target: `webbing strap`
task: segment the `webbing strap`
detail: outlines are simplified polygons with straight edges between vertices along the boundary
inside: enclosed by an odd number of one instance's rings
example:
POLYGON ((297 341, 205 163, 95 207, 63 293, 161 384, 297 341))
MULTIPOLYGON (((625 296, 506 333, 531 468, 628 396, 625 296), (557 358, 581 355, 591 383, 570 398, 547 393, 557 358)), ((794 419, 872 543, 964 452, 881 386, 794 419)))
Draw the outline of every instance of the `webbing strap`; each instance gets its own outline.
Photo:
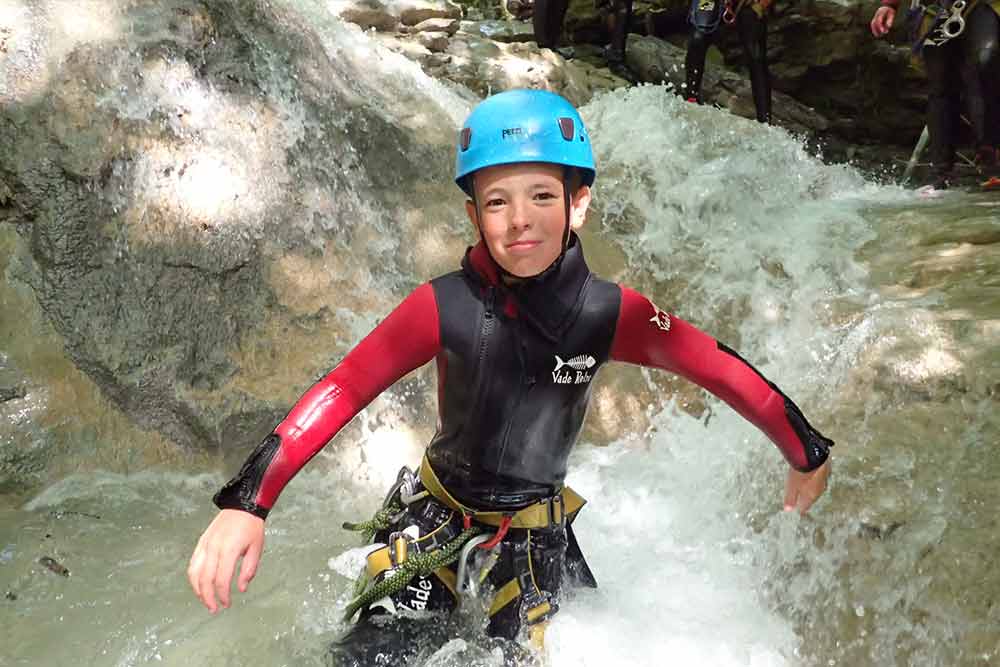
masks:
MULTIPOLYGON (((569 487, 564 487, 560 493, 552 498, 539 501, 514 513, 510 523, 510 528, 533 529, 547 528, 554 524, 564 523, 567 517, 574 515, 587 501, 569 487)), ((498 528, 509 514, 501 511, 480 511, 462 504, 453 497, 441 483, 425 455, 420 467, 420 479, 426 489, 438 500, 447 506, 470 516, 477 522, 498 528)))
POLYGON ((493 616, 521 595, 521 587, 518 579, 514 578, 509 581, 496 592, 488 612, 488 616, 493 616))

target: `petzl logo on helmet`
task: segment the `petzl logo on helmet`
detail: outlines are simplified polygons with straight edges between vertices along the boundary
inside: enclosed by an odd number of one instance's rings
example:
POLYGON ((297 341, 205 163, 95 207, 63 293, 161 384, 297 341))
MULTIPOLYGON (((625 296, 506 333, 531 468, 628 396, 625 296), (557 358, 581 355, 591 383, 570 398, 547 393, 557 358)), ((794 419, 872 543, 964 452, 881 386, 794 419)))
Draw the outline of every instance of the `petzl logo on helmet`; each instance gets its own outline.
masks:
POLYGON ((566 361, 555 355, 556 366, 552 373, 553 383, 560 384, 579 384, 589 382, 592 378, 592 374, 587 371, 596 365, 596 360, 593 356, 586 354, 580 354, 566 361), (563 369, 569 367, 575 371, 575 373, 563 369))
POLYGON ((515 127, 511 128, 504 128, 502 131, 502 138, 507 139, 507 138, 518 137, 525 135, 526 133, 522 127, 515 127))

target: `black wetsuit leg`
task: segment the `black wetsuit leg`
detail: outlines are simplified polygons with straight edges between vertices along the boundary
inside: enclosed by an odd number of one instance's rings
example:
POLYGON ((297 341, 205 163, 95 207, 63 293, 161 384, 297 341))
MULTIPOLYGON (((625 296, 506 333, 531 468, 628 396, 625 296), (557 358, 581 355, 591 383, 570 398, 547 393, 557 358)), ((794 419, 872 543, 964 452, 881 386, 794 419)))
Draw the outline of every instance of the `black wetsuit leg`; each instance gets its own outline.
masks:
POLYGON ((533 12, 533 31, 538 47, 555 49, 559 44, 565 15, 569 4, 568 0, 535 0, 533 12))
POLYGON ((962 78, 965 89, 966 108, 973 131, 977 151, 988 147, 995 150, 1000 140, 1000 66, 1000 18, 988 4, 980 2, 970 12, 966 19, 965 30, 959 39, 962 51, 962 78))
POLYGON ((937 46, 925 45, 922 50, 928 81, 927 125, 930 137, 929 155, 935 179, 939 181, 950 175, 954 166, 956 136, 958 124, 960 105, 959 69, 961 64, 960 46, 954 39, 937 46))
POLYGON ((699 27, 693 27, 689 35, 685 60, 686 78, 686 99, 702 103, 702 82, 707 52, 712 43, 714 33, 708 32, 699 27))
POLYGON ((613 71, 624 67, 627 37, 633 9, 633 0, 612 0, 608 17, 608 28, 611 38, 607 54, 607 60, 613 71))
POLYGON ((684 94, 687 99, 702 103, 702 83, 707 52, 713 41, 715 33, 720 23, 723 9, 723 0, 693 0, 689 11, 688 20, 692 27, 688 40, 685 62, 686 78, 686 87, 684 94))
POLYGON ((498 609, 492 609, 487 632, 490 636, 512 639, 518 638, 528 610, 547 600, 554 611, 563 585, 568 544, 566 528, 556 527, 549 529, 510 531, 511 539, 504 546, 499 560, 490 573, 490 581, 497 591, 504 590, 513 580, 517 580, 520 593, 498 609))
POLYGON ((767 59, 767 19, 759 17, 747 3, 737 16, 736 20, 739 37, 748 61, 752 92, 756 113, 756 119, 763 123, 771 123, 771 85, 767 59))

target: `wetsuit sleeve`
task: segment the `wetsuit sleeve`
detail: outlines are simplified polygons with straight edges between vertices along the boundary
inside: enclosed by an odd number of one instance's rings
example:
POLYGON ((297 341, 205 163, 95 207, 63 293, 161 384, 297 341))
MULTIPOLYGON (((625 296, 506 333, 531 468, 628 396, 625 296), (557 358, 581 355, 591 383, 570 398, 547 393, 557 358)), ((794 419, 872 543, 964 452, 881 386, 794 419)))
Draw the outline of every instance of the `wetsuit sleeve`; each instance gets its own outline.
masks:
POLYGON ((822 435, 811 426, 794 403, 737 353, 685 321, 662 311, 645 297, 627 287, 622 287, 622 301, 611 351, 611 359, 670 371, 691 380, 723 400, 767 435, 779 448, 790 465, 801 471, 814 470, 824 463, 834 442, 822 435))
POLYGON ((339 430, 384 390, 406 374, 433 359, 438 352, 440 339, 438 311, 432 287, 427 283, 418 288, 366 337, 329 373, 302 396, 284 419, 250 456, 238 474, 215 495, 214 500, 219 509, 242 509, 264 518, 287 483, 339 430))

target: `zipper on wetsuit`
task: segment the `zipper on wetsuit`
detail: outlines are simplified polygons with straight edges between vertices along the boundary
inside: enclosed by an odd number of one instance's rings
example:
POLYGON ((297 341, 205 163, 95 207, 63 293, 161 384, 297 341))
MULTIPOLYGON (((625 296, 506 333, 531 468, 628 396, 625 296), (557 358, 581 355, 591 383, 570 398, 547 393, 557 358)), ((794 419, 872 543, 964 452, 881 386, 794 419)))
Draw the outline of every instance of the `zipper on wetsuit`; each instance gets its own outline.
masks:
POLYGON ((495 327, 495 317, 494 313, 495 301, 495 287, 489 287, 487 291, 484 317, 481 327, 479 354, 480 370, 487 355, 488 345, 488 339, 495 327))
MULTIPOLYGON (((528 377, 525 359, 525 348, 523 326, 523 320, 518 319, 517 341, 515 346, 520 364, 521 371, 518 386, 518 392, 505 428, 495 475, 499 476, 509 442, 509 435, 516 415, 526 392, 526 384, 529 390, 535 379, 528 377)), ((494 485, 489 494, 492 501, 496 499, 496 486, 494 485)))

